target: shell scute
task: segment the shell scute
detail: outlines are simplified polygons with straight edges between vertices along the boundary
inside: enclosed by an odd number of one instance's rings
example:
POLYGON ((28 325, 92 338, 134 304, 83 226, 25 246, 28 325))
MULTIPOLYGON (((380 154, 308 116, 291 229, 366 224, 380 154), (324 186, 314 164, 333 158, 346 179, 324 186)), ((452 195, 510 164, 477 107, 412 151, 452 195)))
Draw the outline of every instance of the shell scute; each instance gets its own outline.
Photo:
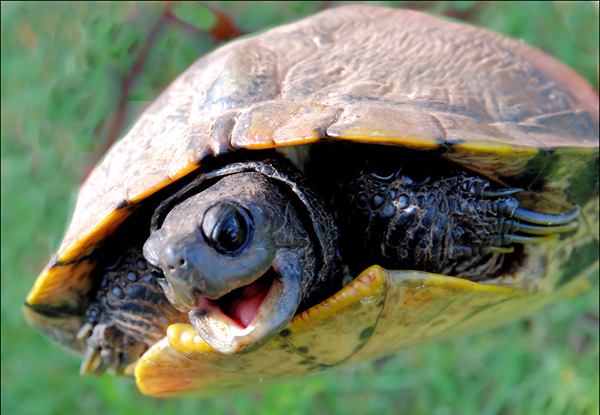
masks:
POLYGON ((253 107, 239 116, 231 135, 231 143, 234 147, 241 148, 257 149, 308 143, 316 141, 323 136, 323 126, 329 124, 335 120, 338 109, 321 105, 309 105, 286 101, 270 102, 253 107))

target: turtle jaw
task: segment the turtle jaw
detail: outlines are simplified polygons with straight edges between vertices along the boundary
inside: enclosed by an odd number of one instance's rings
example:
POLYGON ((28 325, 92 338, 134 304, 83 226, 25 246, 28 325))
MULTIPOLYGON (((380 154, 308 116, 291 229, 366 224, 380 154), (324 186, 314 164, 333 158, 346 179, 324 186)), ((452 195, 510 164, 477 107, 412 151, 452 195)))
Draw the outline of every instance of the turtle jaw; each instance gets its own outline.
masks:
POLYGON ((197 334, 212 347, 223 354, 237 354, 251 352, 261 347, 275 337, 289 322, 294 316, 300 303, 302 295, 302 288, 299 278, 295 275, 286 272, 280 273, 275 265, 249 285, 239 288, 217 299, 210 299, 204 296, 198 298, 198 306, 189 312, 189 319, 197 334))

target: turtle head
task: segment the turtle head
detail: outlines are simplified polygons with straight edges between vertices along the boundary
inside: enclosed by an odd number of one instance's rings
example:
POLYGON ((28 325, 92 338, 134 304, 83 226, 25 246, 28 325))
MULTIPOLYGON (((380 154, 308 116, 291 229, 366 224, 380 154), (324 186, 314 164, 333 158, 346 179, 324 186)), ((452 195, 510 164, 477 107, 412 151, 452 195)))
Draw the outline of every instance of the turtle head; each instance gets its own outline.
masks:
POLYGON ((190 321, 199 336, 221 353, 234 354, 252 351, 272 339, 285 327, 295 314, 315 275, 315 261, 313 243, 287 191, 264 175, 256 172, 245 172, 226 176, 203 191, 184 200, 169 212, 160 228, 152 232, 144 247, 144 255, 151 265, 161 271, 157 273, 158 279, 171 303, 179 310, 189 314, 190 321))

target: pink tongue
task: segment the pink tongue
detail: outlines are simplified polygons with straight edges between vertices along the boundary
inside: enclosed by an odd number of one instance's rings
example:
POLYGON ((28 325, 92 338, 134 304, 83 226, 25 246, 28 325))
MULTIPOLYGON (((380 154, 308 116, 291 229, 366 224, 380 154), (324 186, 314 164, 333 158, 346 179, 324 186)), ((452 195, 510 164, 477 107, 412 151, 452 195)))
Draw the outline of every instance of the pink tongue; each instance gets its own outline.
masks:
POLYGON ((233 319, 238 321, 245 328, 250 324, 256 315, 260 306, 270 290, 270 286, 265 285, 260 279, 245 287, 239 289, 235 291, 235 298, 229 304, 222 308, 223 312, 233 319))

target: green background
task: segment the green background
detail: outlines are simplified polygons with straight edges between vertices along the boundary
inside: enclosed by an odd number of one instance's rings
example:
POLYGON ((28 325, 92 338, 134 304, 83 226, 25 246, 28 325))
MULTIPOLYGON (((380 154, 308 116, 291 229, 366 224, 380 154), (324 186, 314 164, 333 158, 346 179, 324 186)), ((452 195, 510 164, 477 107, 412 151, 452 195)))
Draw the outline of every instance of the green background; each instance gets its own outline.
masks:
MULTIPOLYGON (((557 303, 524 320, 479 334, 403 350, 392 356, 290 382, 262 391, 203 399, 154 399, 140 395, 131 379, 107 376, 82 378, 77 374, 80 360, 45 340, 25 324, 19 308, 45 263, 58 246, 72 211, 80 181, 114 139, 123 133, 137 113, 191 63, 223 40, 224 17, 231 20, 230 35, 248 33, 298 19, 344 2, 261 2, 167 3, 2 3, 1 37, 2 69, 1 173, 1 281, 2 287, 1 364, 1 410, 8 414, 231 414, 504 414, 599 414, 598 285, 583 295, 557 303)), ((597 87, 598 31, 598 3, 485 3, 463 2, 374 2, 395 7, 407 7, 460 19, 525 40, 575 68, 597 87)))

